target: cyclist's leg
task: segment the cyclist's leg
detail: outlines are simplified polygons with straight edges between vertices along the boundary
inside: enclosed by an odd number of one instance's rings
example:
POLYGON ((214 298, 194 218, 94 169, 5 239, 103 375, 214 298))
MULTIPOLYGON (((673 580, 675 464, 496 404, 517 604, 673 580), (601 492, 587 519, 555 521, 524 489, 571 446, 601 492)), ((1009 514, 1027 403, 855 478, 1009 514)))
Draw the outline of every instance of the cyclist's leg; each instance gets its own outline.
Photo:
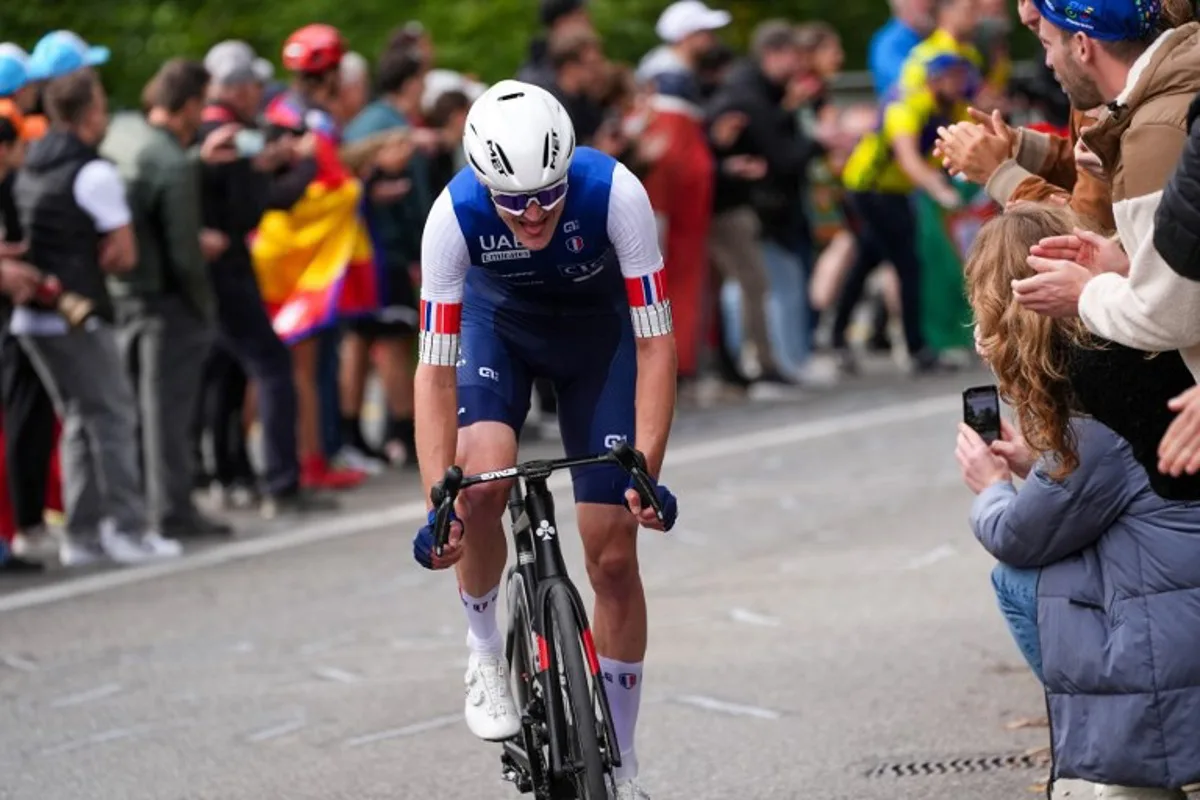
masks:
MULTIPOLYGON (((637 558, 637 522, 623 503, 629 477, 618 466, 586 467, 574 472, 574 490, 588 574, 596 597, 592 626, 622 759, 617 781, 637 777, 635 732, 640 700, 643 662, 647 640, 647 611, 637 558)), ((631 332, 622 321, 614 321, 612 331, 590 331, 586 342, 572 342, 577 362, 593 368, 576 372, 572 379, 558 382, 560 421, 567 455, 581 455, 605 451, 621 438, 634 442, 635 426, 636 351, 631 332)))
MULTIPOLYGON (((491 325, 464 321, 457 377, 459 431, 456 461, 467 475, 510 467, 516 460, 518 435, 529 407, 532 383, 530 372, 491 325)), ((463 493, 463 520, 466 530, 463 557, 457 565, 459 586, 471 625, 471 642, 473 650, 502 653, 502 640, 495 626, 496 598, 508 551, 501 522, 511 482, 503 481, 470 488, 463 493)))
MULTIPOLYGON (((502 522, 509 482, 500 482, 469 489, 463 492, 464 553, 457 566, 459 593, 468 620, 468 644, 471 652, 466 673, 465 718, 472 733, 483 740, 498 741, 512 737, 520 731, 520 716, 511 695, 503 655, 504 639, 497 627, 496 616, 500 584, 507 553, 502 522)), ((459 435, 456 461, 468 475, 511 466, 516 460, 518 431, 528 411, 531 389, 530 373, 489 324, 477 324, 466 318, 463 328, 458 374, 458 407, 459 435)))

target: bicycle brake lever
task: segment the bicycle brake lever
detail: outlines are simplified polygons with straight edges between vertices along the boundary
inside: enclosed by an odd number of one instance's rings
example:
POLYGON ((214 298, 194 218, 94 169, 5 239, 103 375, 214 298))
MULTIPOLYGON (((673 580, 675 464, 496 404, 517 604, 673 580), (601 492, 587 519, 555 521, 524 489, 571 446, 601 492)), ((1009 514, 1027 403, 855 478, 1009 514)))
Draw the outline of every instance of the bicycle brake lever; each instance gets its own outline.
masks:
POLYGON ((455 500, 463 478, 462 471, 456 466, 451 466, 447 471, 443 480, 431 488, 431 499, 437 507, 434 522, 434 551, 436 556, 441 558, 449 538, 451 517, 455 500))
POLYGON ((665 522, 664 511, 653 485, 647 474, 640 468, 636 468, 630 473, 635 485, 636 490, 643 505, 649 505, 654 511, 660 522, 665 522))

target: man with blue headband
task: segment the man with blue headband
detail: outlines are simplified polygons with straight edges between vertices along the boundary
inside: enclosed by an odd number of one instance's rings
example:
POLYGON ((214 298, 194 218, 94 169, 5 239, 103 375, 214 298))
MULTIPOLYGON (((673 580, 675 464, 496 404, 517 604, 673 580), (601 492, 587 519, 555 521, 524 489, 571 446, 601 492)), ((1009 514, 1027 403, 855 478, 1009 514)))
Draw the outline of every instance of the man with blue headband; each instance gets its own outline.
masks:
POLYGON ((1193 22, 1171 29, 1163 24, 1160 0, 1040 0, 1041 21, 1038 35, 1047 51, 1047 62, 1076 108, 1103 107, 1100 121, 1081 136, 1083 143, 1096 157, 1113 190, 1113 213, 1121 249, 1108 258, 1091 259, 1078 236, 1034 250, 1030 263, 1040 273, 1015 284, 1016 298, 1032 310, 1054 316, 1079 316, 1094 334, 1130 347, 1151 352, 1179 350, 1194 376, 1200 377, 1200 284, 1177 276, 1152 245, 1155 215, 1165 186, 1173 172, 1187 140, 1187 114, 1190 101, 1200 90, 1200 24, 1193 22))

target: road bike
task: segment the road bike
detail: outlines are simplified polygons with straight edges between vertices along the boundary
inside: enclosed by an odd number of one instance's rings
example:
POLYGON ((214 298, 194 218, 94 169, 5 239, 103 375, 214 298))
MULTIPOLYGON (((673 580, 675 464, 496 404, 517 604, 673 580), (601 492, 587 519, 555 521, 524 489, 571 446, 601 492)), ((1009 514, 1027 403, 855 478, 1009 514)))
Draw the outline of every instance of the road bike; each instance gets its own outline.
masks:
POLYGON ((474 485, 513 479, 508 502, 517 559, 506 575, 506 595, 509 614, 506 641, 506 656, 516 705, 522 721, 519 734, 502 743, 502 776, 525 794, 532 793, 537 800, 606 800, 615 794, 612 772, 621 762, 600 666, 583 603, 569 577, 559 545, 553 498, 546 482, 558 470, 601 464, 616 464, 627 471, 644 507, 652 507, 660 519, 664 516, 642 454, 622 441, 608 452, 586 457, 531 461, 506 469, 466 477, 458 467, 452 466, 430 492, 435 512, 435 552, 441 557, 450 532, 451 514, 458 492, 474 485))

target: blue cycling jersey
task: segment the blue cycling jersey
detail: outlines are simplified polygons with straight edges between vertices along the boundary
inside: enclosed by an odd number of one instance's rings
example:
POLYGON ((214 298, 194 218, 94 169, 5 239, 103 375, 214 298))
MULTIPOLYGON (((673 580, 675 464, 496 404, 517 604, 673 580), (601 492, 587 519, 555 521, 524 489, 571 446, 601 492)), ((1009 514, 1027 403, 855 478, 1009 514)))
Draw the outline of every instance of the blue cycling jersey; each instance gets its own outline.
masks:
POLYGON ((578 147, 567 175, 568 189, 554 235, 546 248, 536 251, 525 248, 501 217, 489 194, 469 166, 461 170, 435 203, 425 227, 422 249, 422 359, 435 364, 450 363, 464 314, 485 314, 509 320, 604 314, 630 314, 637 335, 660 335, 671 330, 655 216, 641 182, 615 159, 591 148, 578 147))
POLYGON ((537 252, 524 248, 498 215, 486 188, 476 178, 470 167, 464 168, 448 187, 473 267, 466 276, 466 298, 530 313, 572 309, 613 311, 624 306, 624 290, 607 227, 615 159, 590 148, 579 148, 568 173, 568 189, 561 220, 549 246, 537 252))

